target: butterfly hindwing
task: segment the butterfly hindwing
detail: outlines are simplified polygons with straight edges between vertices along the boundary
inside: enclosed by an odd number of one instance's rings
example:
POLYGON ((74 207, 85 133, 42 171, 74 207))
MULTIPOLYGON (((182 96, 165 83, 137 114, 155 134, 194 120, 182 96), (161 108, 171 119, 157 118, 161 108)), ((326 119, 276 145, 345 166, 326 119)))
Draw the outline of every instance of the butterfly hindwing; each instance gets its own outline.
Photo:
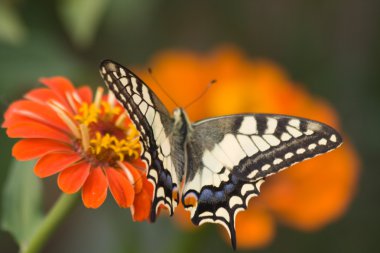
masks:
POLYGON ((321 123, 300 118, 278 115, 253 114, 235 115, 204 120, 193 124, 193 133, 187 145, 188 169, 182 197, 183 204, 191 213, 191 219, 194 224, 199 225, 207 222, 220 223, 226 228, 230 235, 233 246, 236 246, 235 227, 235 218, 238 212, 246 209, 250 198, 259 194, 260 186, 267 177, 298 162, 329 151, 339 146, 342 140, 339 134, 333 129, 321 123))
POLYGON ((126 68, 110 60, 106 60, 101 63, 100 70, 101 75, 107 85, 128 112, 131 119, 136 126, 140 133, 140 139, 143 149, 141 155, 142 160, 147 164, 148 171, 147 176, 154 187, 154 197, 152 201, 151 216, 151 220, 154 221, 160 206, 165 206, 172 215, 178 203, 178 192, 179 180, 177 176, 176 169, 179 165, 175 163, 182 158, 172 157, 172 147, 175 142, 171 137, 172 135, 173 121, 164 105, 162 103, 142 80, 138 78, 135 74, 126 68))

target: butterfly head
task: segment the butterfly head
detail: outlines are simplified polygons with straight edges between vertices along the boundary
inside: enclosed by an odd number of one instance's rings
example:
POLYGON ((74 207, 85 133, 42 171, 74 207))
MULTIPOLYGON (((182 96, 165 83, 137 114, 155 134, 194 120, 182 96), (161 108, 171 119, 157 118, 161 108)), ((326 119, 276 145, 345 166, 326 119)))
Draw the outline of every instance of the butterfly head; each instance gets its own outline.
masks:
POLYGON ((179 107, 174 110, 173 113, 174 124, 175 128, 180 129, 182 129, 182 131, 186 131, 187 133, 190 129, 191 131, 191 123, 184 109, 179 107))
POLYGON ((184 113, 182 108, 177 108, 175 109, 174 109, 173 113, 173 117, 175 121, 176 122, 180 121, 182 117, 183 112, 184 113))

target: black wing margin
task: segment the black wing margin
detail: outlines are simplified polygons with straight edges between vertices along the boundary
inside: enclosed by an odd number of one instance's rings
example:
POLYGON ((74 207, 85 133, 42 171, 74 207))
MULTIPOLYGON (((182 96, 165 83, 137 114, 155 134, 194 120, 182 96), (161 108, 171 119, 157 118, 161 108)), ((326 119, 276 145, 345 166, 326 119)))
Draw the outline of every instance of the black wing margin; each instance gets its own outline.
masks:
POLYGON ((230 234, 232 246, 236 248, 235 220, 237 213, 247 208, 249 199, 259 194, 261 185, 267 177, 276 173, 296 163, 335 149, 342 143, 342 138, 334 129, 322 123, 305 119, 280 115, 258 114, 248 114, 244 115, 234 115, 209 119, 194 123, 192 137, 187 146, 188 165, 186 178, 182 198, 185 208, 191 212, 191 220, 196 226, 207 222, 218 223, 224 226, 230 234))
POLYGON ((172 132, 173 122, 166 108, 147 85, 130 70, 117 63, 110 60, 104 60, 100 66, 100 74, 108 87, 127 111, 131 119, 136 126, 140 133, 140 139, 143 149, 141 155, 142 160, 146 162, 148 170, 147 173, 148 180, 154 185, 154 194, 151 211, 150 220, 155 221, 158 209, 161 205, 166 207, 172 215, 179 201, 178 196, 178 188, 179 184, 175 167, 179 166, 174 162, 180 159, 171 158, 171 144, 170 133, 172 132))

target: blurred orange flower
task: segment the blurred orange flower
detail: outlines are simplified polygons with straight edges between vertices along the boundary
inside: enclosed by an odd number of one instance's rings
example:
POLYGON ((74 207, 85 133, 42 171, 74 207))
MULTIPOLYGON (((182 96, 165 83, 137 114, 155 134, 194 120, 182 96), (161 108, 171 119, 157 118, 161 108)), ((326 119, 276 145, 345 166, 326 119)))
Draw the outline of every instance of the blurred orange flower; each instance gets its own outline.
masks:
MULTIPOLYGON (((286 114, 304 117, 327 123, 335 128, 340 129, 338 116, 332 107, 322 99, 314 97, 300 86, 291 81, 282 69, 273 63, 266 60, 249 60, 238 50, 228 47, 223 47, 207 56, 198 55, 191 52, 177 51, 165 51, 153 58, 152 64, 155 76, 170 94, 183 107, 200 94, 211 80, 216 78, 218 82, 202 99, 187 109, 189 115, 192 120, 197 120, 207 117, 237 113, 265 113, 286 114)), ((264 247, 274 238, 276 220, 298 229, 307 231, 320 228, 338 218, 343 214, 352 198, 356 188, 359 164, 358 158, 346 136, 344 146, 335 151, 301 163, 294 166, 290 169, 269 178, 262 188, 262 194, 258 197, 251 200, 248 210, 239 214, 237 220, 237 236, 238 246, 242 248, 264 247)), ((141 72, 141 75, 170 109, 174 109, 175 105, 171 102, 146 73, 141 72)), ((175 215, 185 227, 190 227, 189 215, 180 205, 175 215)))
POLYGON ((116 101, 113 95, 103 95, 103 88, 98 88, 94 98, 91 89, 86 86, 76 89, 69 80, 62 77, 52 77, 39 80, 48 88, 37 88, 26 94, 23 99, 12 103, 4 115, 5 120, 2 127, 7 128, 7 135, 12 138, 23 138, 13 146, 13 156, 19 160, 25 160, 38 159, 34 169, 36 175, 43 178, 59 173, 57 182, 60 189, 65 193, 72 194, 82 189, 82 199, 85 206, 89 208, 98 208, 105 200, 109 188, 119 207, 131 207, 134 220, 143 220, 148 217, 153 191, 152 186, 147 181, 143 164, 139 157, 141 149, 138 133, 125 111, 116 101))

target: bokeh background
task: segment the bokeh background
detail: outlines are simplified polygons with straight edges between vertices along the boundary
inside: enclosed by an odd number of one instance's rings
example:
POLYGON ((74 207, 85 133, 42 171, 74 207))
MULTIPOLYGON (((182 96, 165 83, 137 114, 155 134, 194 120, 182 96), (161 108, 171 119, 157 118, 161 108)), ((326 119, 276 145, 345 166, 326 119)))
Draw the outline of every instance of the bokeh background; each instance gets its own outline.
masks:
MULTIPOLYGON (((284 68, 291 78, 315 95, 329 101, 339 114, 342 127, 354 146, 361 160, 361 169, 359 182, 354 199, 342 217, 317 231, 306 233, 278 224, 276 236, 268 246, 253 251, 264 252, 374 252, 379 249, 378 241, 380 218, 378 153, 380 149, 380 140, 377 133, 380 128, 380 70, 380 2, 375 0, 359 1, 352 0, 314 1, 286 0, 282 1, 265 0, 212 1, 128 0, 9 0, 0 2, 0 98, 2 115, 10 102, 21 97, 26 91, 39 86, 36 80, 42 76, 63 75, 80 84, 86 83, 95 86, 102 84, 98 72, 99 62, 106 58, 114 59, 128 66, 147 66, 150 59, 159 52, 170 49, 190 50, 201 54, 210 52, 221 45, 232 45, 242 51, 249 58, 267 58, 284 68)), ((167 218, 162 218, 154 225, 146 223, 133 223, 127 210, 119 209, 113 201, 109 201, 98 210, 88 210, 79 205, 52 237, 44 252, 211 252, 227 252, 232 251, 214 226, 208 226, 194 233, 180 228, 167 218)), ((4 185, 11 160, 11 146, 15 140, 8 140, 3 129, 0 133, 1 150, 0 155, 0 189, 4 185)), ((59 194, 54 177, 44 180, 46 208, 50 206, 59 194)), ((9 233, 0 231, 0 252, 18 252, 17 245, 9 233)))

